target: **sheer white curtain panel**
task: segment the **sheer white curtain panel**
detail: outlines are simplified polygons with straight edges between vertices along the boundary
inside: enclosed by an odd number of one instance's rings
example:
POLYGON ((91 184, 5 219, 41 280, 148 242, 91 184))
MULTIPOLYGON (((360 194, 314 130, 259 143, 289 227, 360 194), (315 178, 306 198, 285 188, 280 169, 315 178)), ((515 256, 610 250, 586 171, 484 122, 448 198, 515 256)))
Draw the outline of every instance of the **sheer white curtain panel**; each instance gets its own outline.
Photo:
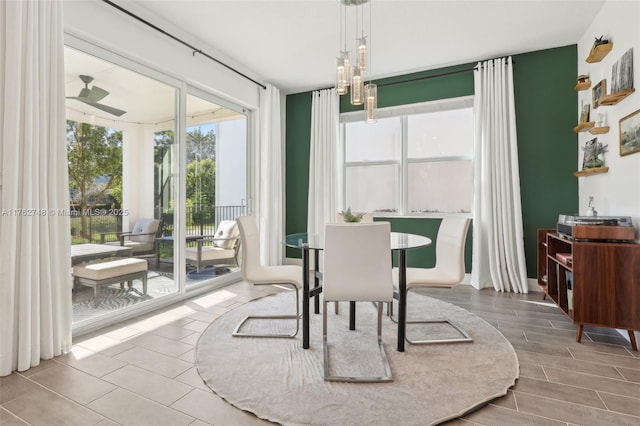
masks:
POLYGON ((71 349, 71 299, 70 224, 68 215, 58 213, 69 209, 69 197, 66 140, 62 2, 55 0, 24 0, 0 2, 0 116, 2 135, 0 142, 0 166, 1 184, 0 207, 4 213, 0 217, 0 352, 0 377, 17 370, 22 371, 39 365, 41 359, 49 359, 71 349))
POLYGON ((310 143, 309 176, 308 205, 308 218, 307 229, 308 233, 323 236, 326 223, 334 223, 341 199, 341 182, 339 132, 339 98, 333 88, 312 92, 312 109, 310 143))
POLYGON ((281 95, 279 89, 268 84, 266 89, 260 91, 259 132, 258 148, 254 151, 257 156, 254 162, 255 177, 256 181, 254 187, 259 190, 255 196, 257 201, 255 214, 261 237, 261 260, 264 265, 282 265, 283 255, 284 217, 283 213, 284 183, 282 170, 283 164, 283 139, 281 129, 281 95))
POLYGON ((492 286, 499 291, 528 292, 523 235, 517 144, 512 61, 510 57, 479 63, 474 72, 475 95, 474 100, 475 129, 474 182, 474 217, 473 254, 471 282, 477 289, 492 286))

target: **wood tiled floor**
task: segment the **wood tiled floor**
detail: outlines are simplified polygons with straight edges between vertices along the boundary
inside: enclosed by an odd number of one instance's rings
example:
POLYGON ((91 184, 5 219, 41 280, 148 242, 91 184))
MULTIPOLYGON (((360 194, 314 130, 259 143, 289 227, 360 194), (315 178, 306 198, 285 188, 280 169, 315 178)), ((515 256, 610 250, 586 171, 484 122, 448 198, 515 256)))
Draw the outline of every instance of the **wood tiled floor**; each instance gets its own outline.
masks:
MULTIPOLYGON (((267 294, 272 288, 259 288, 240 282, 160 311, 78 338, 71 353, 42 363, 39 367, 0 378, 0 425, 156 425, 264 425, 269 424, 227 404, 208 389, 197 373, 193 360, 194 348, 198 338, 210 322, 223 313, 252 299, 267 294)), ((640 355, 630 350, 629 343, 613 330, 587 327, 581 344, 575 343, 575 326, 552 304, 542 301, 539 293, 524 295, 498 293, 492 290, 477 291, 467 286, 460 286, 452 290, 429 290, 429 295, 464 307, 499 329, 513 345, 520 362, 520 378, 507 395, 447 425, 640 425, 640 355)))

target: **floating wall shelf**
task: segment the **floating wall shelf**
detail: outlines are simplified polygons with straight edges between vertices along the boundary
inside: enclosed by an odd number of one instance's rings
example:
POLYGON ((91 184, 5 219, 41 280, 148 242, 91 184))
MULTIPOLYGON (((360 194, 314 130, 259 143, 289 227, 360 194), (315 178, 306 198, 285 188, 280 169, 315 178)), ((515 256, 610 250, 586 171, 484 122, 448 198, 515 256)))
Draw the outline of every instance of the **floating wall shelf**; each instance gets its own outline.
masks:
POLYGON ((615 105, 636 91, 634 88, 631 88, 607 95, 601 97, 599 103, 602 106, 608 106, 615 105))
POLYGON ((577 133, 587 131, 595 126, 595 122, 587 122, 585 123, 581 123, 572 129, 577 133))
POLYGON ((579 91, 581 91, 589 89, 591 86, 591 81, 585 81, 587 82, 579 83, 574 87, 574 90, 579 91))
POLYGON ((573 172, 574 176, 579 177, 587 176, 604 173, 608 173, 609 167, 599 167, 595 168, 583 169, 584 170, 573 172))
POLYGON ((596 46, 594 50, 593 48, 586 60, 587 63, 592 63, 599 62, 611 51, 613 47, 613 43, 606 43, 608 44, 603 44, 596 46))
POLYGON ((589 134, 590 133, 594 135, 608 133, 610 129, 610 127, 608 126, 603 126, 599 127, 594 127, 589 130, 589 134))

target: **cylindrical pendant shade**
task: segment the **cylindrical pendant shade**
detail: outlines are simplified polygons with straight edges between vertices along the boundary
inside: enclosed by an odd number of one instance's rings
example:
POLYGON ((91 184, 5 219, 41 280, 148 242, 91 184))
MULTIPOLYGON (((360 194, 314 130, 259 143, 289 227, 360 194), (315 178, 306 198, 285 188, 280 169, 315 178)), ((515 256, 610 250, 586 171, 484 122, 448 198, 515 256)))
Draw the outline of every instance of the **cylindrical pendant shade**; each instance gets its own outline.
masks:
POLYGON ((353 67, 353 72, 351 94, 351 105, 363 105, 363 92, 364 88, 363 85, 363 81, 360 69, 357 67, 353 67))
POLYGON ((375 113, 377 106, 377 85, 371 83, 364 86, 365 100, 365 114, 367 123, 376 123, 375 113))
POLYGON ((366 37, 362 37, 357 39, 357 67, 364 73, 367 67, 367 48, 366 37))
POLYGON ((349 51, 343 51, 342 50, 341 55, 343 61, 345 72, 345 86, 350 86, 353 78, 351 60, 351 52, 349 51))
POLYGON ((344 58, 340 57, 336 59, 336 90, 337 94, 342 95, 347 93, 346 78, 346 72, 344 64, 344 58))

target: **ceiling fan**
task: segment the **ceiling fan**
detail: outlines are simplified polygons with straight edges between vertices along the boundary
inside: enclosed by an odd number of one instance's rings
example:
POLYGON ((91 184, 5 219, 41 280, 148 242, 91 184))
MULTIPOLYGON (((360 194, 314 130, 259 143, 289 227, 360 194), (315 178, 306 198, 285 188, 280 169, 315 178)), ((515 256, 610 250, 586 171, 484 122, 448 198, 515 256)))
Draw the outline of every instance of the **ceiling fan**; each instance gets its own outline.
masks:
POLYGON ((108 96, 109 92, 101 88, 94 85, 90 90, 88 86, 93 80, 93 77, 85 75, 79 75, 80 79, 84 82, 85 86, 76 97, 67 97, 67 99, 74 99, 111 114, 120 117, 127 112, 107 105, 105 105, 97 102, 108 96))

